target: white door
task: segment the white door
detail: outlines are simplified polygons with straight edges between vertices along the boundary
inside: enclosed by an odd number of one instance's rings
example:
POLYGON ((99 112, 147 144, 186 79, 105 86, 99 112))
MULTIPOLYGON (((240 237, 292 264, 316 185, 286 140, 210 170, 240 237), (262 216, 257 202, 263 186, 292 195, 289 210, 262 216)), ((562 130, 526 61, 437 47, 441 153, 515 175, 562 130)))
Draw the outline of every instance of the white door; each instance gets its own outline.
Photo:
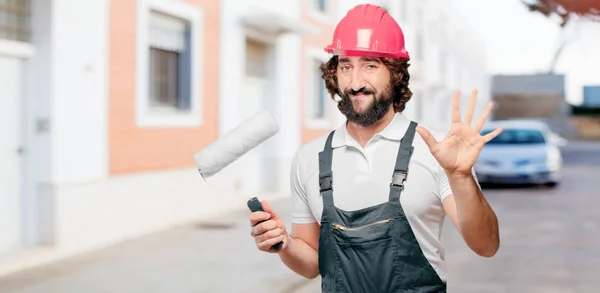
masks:
MULTIPOLYGON (((259 196, 263 188, 262 183, 260 168, 262 161, 263 145, 261 144, 247 153, 242 159, 244 165, 242 178, 244 179, 244 191, 259 196)), ((264 95, 266 82, 262 78, 246 77, 243 97, 240 102, 242 119, 245 119, 253 115, 262 109, 262 99, 264 95)))
POLYGON ((22 245, 22 226, 21 183, 21 171, 21 110, 23 74, 23 60, 15 58, 0 56, 0 180, 0 255, 16 250, 22 245))
MULTIPOLYGON (((246 72, 244 92, 240 97, 240 112, 244 118, 265 109, 271 110, 273 115, 278 114, 273 111, 277 108, 276 102, 273 98, 274 90, 269 78, 269 58, 272 54, 269 45, 255 41, 247 40, 246 45, 246 72)), ((245 171, 244 178, 246 189, 254 193, 261 193, 274 191, 277 181, 275 174, 277 174, 277 158, 278 152, 276 138, 273 137, 268 140, 250 152, 245 160, 245 171)))

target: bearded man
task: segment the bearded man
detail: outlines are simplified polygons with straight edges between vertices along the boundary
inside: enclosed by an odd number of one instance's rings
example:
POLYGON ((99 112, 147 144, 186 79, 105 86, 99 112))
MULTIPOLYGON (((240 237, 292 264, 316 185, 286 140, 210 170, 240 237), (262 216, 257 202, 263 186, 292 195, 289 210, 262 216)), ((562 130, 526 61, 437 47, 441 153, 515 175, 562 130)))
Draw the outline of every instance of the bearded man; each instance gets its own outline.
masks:
POLYGON ((467 106, 466 116, 461 121, 459 106, 460 93, 456 92, 453 102, 451 130, 442 141, 437 141, 430 132, 401 114, 412 95, 409 86, 409 55, 404 46, 404 35, 396 21, 383 8, 367 4, 354 7, 337 26, 332 43, 325 49, 334 56, 321 68, 326 86, 332 97, 339 96, 338 108, 348 121, 335 130, 302 146, 294 158, 291 173, 291 191, 293 203, 291 234, 287 232, 285 224, 267 202, 263 200, 264 211, 250 214, 251 233, 259 250, 278 254, 285 265, 298 274, 310 278, 322 275, 322 292, 410 292, 415 293, 446 292, 446 268, 444 264, 444 248, 440 240, 444 218, 448 216, 473 252, 484 257, 492 257, 499 248, 498 219, 481 191, 472 170, 484 144, 501 133, 502 127, 482 137, 480 132, 491 110, 491 103, 475 125, 471 125, 476 98, 475 90, 467 106), (277 250, 272 247, 279 242, 284 242, 277 250))

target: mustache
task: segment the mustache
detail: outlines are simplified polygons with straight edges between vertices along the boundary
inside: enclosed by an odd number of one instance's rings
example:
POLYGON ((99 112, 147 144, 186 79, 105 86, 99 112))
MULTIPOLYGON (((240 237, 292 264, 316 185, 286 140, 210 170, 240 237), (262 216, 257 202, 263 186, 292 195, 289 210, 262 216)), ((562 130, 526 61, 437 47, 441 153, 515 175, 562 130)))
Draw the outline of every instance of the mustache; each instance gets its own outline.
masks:
POLYGON ((362 88, 356 91, 352 89, 348 89, 343 93, 348 97, 352 95, 356 95, 360 94, 367 95, 374 95, 375 93, 373 90, 365 88, 362 88))

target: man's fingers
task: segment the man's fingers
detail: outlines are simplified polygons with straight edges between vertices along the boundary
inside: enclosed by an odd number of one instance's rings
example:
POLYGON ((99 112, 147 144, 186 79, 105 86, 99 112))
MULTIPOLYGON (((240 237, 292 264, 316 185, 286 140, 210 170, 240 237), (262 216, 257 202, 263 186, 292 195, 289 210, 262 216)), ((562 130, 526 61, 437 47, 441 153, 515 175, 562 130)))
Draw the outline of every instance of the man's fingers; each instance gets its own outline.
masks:
POLYGON ((250 215, 250 221, 252 226, 250 235, 254 237, 257 247, 262 251, 271 252, 272 246, 284 240, 287 234, 285 231, 285 227, 271 207, 268 202, 263 200, 261 203, 264 212, 255 212, 250 215))
POLYGON ((498 128, 492 132, 489 133, 484 136, 483 137, 483 138, 486 143, 488 142, 497 136, 503 131, 503 127, 500 127, 498 128))
POLYGON ((271 214, 264 212, 262 212, 258 211, 260 212, 255 212, 251 213, 249 218, 250 220, 250 226, 253 227, 258 223, 262 221, 265 221, 271 219, 271 214))
POLYGON ((278 226, 278 222, 274 220, 269 220, 258 224, 251 229, 251 235, 254 236, 260 235, 266 232, 277 228, 278 226))
POLYGON ((467 107, 466 116, 465 114, 464 122, 465 124, 470 125, 473 117, 474 109, 476 104, 477 94, 478 93, 476 89, 474 89, 469 100, 467 107))
POLYGON ((437 141, 426 128, 419 126, 418 126, 416 130, 423 139, 431 151, 432 150, 436 147, 437 141))
POLYGON ((276 244, 285 239, 285 237, 284 235, 280 235, 279 237, 273 238, 268 239, 257 244, 258 248, 263 251, 270 251, 271 247, 276 244))
POLYGON ((456 90, 454 94, 452 105, 452 123, 460 123, 460 91, 458 90, 456 90))
POLYGON ((493 108, 493 102, 490 102, 484 111, 484 112, 481 117, 478 121, 476 125, 475 124, 475 129, 478 131, 480 131, 483 127, 490 113, 493 108))
POLYGON ((283 229, 279 228, 276 228, 254 237, 257 243, 260 243, 272 238, 275 238, 280 236, 283 235, 283 229))

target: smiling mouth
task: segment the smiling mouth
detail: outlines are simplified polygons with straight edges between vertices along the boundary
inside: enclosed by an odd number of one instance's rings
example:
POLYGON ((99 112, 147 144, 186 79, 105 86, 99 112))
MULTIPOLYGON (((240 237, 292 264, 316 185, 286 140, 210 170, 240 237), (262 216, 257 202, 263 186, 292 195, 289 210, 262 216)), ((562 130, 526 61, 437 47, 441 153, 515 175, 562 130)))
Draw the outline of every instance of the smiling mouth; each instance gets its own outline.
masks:
POLYGON ((370 97, 373 95, 369 94, 365 94, 359 93, 360 94, 356 94, 350 95, 354 98, 361 98, 370 97))

